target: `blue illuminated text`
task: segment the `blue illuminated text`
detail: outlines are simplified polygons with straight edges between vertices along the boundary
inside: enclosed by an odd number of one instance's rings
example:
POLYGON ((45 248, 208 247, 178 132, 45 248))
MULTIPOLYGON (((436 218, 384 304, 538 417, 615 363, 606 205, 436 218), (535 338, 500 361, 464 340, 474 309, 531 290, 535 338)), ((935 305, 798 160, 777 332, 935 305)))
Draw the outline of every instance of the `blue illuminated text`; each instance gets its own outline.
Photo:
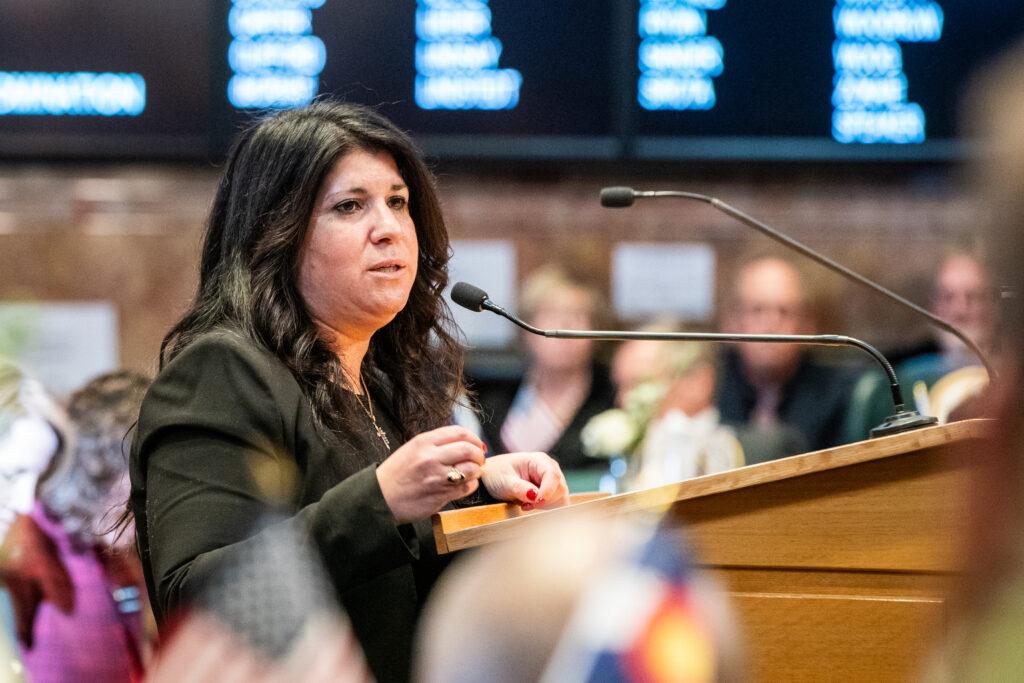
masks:
POLYGON ((720 75, 724 67, 724 51, 718 39, 707 35, 707 10, 721 9, 727 0, 640 0, 638 28, 640 37, 639 60, 638 102, 644 108, 650 110, 707 110, 714 107, 716 99, 713 77, 720 75))
POLYGON ((318 92, 320 75, 326 63, 326 49, 321 39, 312 34, 312 10, 322 6, 325 0, 233 0, 228 19, 228 27, 232 37, 228 53, 228 62, 233 74, 228 83, 228 99, 234 107, 241 109, 287 108, 303 106, 312 102, 318 92))
POLYGON ((417 37, 415 60, 417 74, 415 82, 415 101, 420 108, 428 110, 495 110, 512 109, 518 105, 523 78, 519 70, 498 67, 503 44, 492 35, 490 10, 486 0, 418 0, 415 20, 417 37))
POLYGON ((0 115, 97 116, 138 116, 144 111, 146 104, 146 84, 142 76, 136 73, 46 72, 0 72, 0 115))
POLYGON ((941 38, 944 17, 941 7, 931 0, 837 0, 833 15, 836 39, 832 49, 835 72, 832 96, 832 135, 838 142, 869 144, 877 143, 914 144, 926 141, 925 113, 918 103, 909 102, 907 95, 908 84, 899 42, 934 42, 941 38))

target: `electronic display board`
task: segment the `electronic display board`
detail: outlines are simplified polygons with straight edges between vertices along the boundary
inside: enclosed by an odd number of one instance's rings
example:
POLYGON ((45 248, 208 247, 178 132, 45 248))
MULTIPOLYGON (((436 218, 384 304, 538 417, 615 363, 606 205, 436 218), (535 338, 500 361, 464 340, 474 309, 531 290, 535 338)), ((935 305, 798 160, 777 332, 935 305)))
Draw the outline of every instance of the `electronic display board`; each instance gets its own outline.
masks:
POLYGON ((234 131, 255 114, 281 107, 300 106, 323 94, 376 106, 438 156, 555 159, 615 158, 952 159, 961 152, 956 129, 959 97, 976 68, 1024 36, 1024 3, 1001 0, 799 0, 461 0, 178 0, 162 3, 127 0, 0 0, 0 155, 199 156, 224 153, 234 131))
POLYGON ((142 2, 131 0, 0 0, 0 155, 198 156, 207 153, 209 144, 211 13, 205 0, 175 0, 171 2, 142 2))
POLYGON ((827 2, 754 3, 741 0, 641 0, 637 36, 639 83, 634 127, 641 156, 900 157, 946 157, 956 155, 958 102, 974 70, 1024 35, 1024 4, 999 0, 834 0, 827 2))
POLYGON ((369 3, 280 0, 270 0, 256 4, 246 0, 234 0, 227 19, 230 31, 228 98, 237 109, 257 109, 271 104, 303 104, 319 92, 376 106, 403 127, 443 148, 445 138, 466 140, 457 151, 474 155, 474 148, 495 149, 487 138, 560 137, 559 151, 590 150, 596 145, 608 149, 617 102, 610 78, 616 58, 609 48, 615 41, 614 0, 491 0, 441 1, 379 0, 369 3), (304 59, 286 63, 285 52, 275 48, 290 43, 304 59), (263 62, 255 56, 261 45, 276 47, 262 52, 263 62))

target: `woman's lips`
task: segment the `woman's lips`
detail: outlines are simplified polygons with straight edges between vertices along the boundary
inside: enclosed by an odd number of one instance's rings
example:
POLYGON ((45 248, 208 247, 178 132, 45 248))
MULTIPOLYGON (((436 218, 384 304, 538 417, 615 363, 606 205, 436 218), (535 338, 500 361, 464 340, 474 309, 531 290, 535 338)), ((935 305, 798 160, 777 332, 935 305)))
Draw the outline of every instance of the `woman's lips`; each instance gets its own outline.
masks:
POLYGON ((370 268, 371 272, 387 274, 394 274, 400 272, 406 267, 403 261, 397 260, 388 260, 377 263, 370 268))

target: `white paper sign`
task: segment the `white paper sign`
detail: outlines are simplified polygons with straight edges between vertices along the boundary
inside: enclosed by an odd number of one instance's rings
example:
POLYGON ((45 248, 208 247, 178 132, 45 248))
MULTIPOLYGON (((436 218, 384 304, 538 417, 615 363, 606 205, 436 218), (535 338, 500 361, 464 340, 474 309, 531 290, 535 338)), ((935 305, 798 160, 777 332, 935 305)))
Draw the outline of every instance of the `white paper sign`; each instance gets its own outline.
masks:
MULTIPOLYGON (((459 281, 465 281, 486 291, 492 300, 508 310, 515 310, 517 279, 516 251, 513 242, 502 240, 452 240, 453 256, 449 264, 450 286, 459 281)), ((449 303, 470 347, 504 347, 510 345, 517 334, 513 324, 488 312, 474 313, 455 304, 448 299, 449 303)))
POLYGON ((617 314, 623 319, 632 320, 646 319, 662 315, 670 315, 685 321, 707 321, 712 315, 714 306, 715 252, 711 246, 703 243, 639 243, 623 242, 615 247, 612 257, 612 283, 613 303, 617 314))
POLYGON ((0 303, 0 354, 10 358, 22 368, 36 377, 54 394, 63 395, 78 388, 98 375, 116 369, 119 363, 117 311, 111 302, 83 302, 0 303))

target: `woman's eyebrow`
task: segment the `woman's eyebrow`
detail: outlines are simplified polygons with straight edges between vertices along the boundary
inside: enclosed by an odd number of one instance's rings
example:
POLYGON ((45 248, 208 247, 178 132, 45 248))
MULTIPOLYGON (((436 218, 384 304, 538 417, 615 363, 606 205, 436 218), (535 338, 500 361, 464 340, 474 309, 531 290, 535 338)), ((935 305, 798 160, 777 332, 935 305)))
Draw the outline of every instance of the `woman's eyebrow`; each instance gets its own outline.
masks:
POLYGON ((332 197, 343 194, 360 194, 364 195, 369 193, 365 188, 358 187, 340 189, 330 192, 325 196, 332 197))
MULTIPOLYGON (((357 186, 352 188, 345 189, 341 189, 327 193, 325 196, 325 200, 330 200, 339 195, 348 195, 352 194, 361 195, 365 195, 370 194, 368 190, 362 187, 357 186)), ((393 192, 407 189, 407 185, 403 183, 396 183, 391 186, 389 191, 393 192)))

